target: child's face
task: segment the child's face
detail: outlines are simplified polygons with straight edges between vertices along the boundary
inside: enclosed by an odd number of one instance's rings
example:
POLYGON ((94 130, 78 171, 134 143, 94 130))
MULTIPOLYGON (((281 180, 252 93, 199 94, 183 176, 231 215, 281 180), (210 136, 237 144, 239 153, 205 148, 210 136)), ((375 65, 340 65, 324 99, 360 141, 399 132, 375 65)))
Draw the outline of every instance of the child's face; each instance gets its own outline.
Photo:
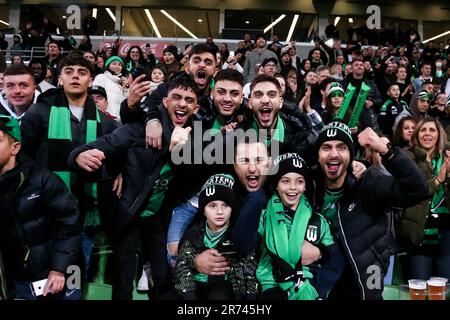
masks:
POLYGON ((400 95, 400 90, 398 86, 396 85, 389 87, 388 93, 389 97, 393 99, 398 99, 400 95))
POLYGON ((291 172, 282 176, 277 185, 278 193, 283 204, 293 210, 296 210, 301 196, 305 191, 305 180, 303 176, 297 173, 291 172))
POLYGON ((12 156, 17 154, 17 153, 20 148, 20 144, 16 142, 12 142, 9 136, 4 132, 0 130, 0 172, 2 172, 3 168, 8 164, 11 162, 11 158, 12 156))
POLYGON ((164 73, 159 69, 154 69, 151 74, 151 80, 156 83, 163 82, 164 80, 164 73))
POLYGON ((224 202, 219 200, 215 200, 210 202, 205 206, 204 213, 206 217, 209 229, 214 232, 220 231, 224 227, 229 224, 229 220, 231 215, 232 209, 229 205, 224 202))

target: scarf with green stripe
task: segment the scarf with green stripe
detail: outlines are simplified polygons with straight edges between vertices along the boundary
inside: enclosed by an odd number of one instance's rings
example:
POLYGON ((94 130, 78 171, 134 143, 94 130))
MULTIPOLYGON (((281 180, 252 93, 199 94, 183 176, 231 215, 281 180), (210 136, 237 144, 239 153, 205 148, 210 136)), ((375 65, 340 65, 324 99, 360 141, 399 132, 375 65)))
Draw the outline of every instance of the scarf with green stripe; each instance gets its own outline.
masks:
MULTIPOLYGON (((285 135, 285 127, 284 123, 279 115, 278 114, 275 127, 272 136, 268 135, 266 137, 265 145, 270 146, 272 140, 275 140, 281 142, 279 143, 284 143, 285 135)), ((257 119, 256 121, 256 117, 252 123, 252 128, 256 131, 258 136, 259 136, 259 129, 257 119)))
MULTIPOLYGON (((76 175, 68 170, 67 160, 74 147, 73 142, 71 120, 71 112, 69 108, 67 99, 62 90, 51 108, 48 129, 48 169, 60 177, 64 182, 72 194, 74 189, 78 190, 76 175)), ((84 209, 85 213, 85 226, 96 226, 100 225, 100 217, 98 212, 97 183, 84 183, 82 189, 84 202, 81 206, 79 203, 80 209, 84 209)), ((98 110, 95 105, 91 100, 87 99, 85 105, 84 112, 86 124, 86 135, 85 144, 97 139, 101 134, 100 116, 98 110)))
MULTIPOLYGON (((209 228, 207 223, 206 221, 205 229, 204 244, 208 249, 212 249, 216 247, 220 241, 227 230, 228 229, 228 225, 218 232, 212 232, 209 228)), ((194 276, 194 280, 204 283, 208 281, 208 276, 203 273, 199 273, 194 276)))
MULTIPOLYGON (((449 214, 446 202, 445 188, 444 184, 440 184, 440 185, 435 193, 434 193, 431 205, 431 212, 435 214, 449 214)), ((434 171, 434 176, 438 176, 440 170, 444 160, 442 155, 440 155, 440 157, 436 159, 436 158, 432 160, 432 164, 434 171)))
MULTIPOLYGON (((301 249, 307 229, 308 224, 312 214, 312 210, 304 194, 302 195, 294 216, 289 233, 286 224, 284 212, 284 206, 277 192, 275 193, 269 201, 266 211, 265 220, 264 240, 268 250, 282 259, 290 265, 295 270, 297 264, 301 258, 301 249)), ((289 290, 289 300, 299 300, 316 299, 317 293, 307 279, 299 289, 295 291, 295 283, 292 281, 280 282, 279 285, 284 291, 289 290)))

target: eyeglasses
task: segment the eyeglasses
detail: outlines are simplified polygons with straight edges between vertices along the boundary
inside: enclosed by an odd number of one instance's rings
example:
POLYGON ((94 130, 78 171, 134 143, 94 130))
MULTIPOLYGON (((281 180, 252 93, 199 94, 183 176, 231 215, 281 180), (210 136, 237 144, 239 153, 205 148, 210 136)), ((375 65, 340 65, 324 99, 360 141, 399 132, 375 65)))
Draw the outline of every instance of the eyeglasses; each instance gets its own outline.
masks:
POLYGON ((274 64, 269 64, 271 63, 267 64, 266 63, 265 67, 276 67, 276 65, 274 64))

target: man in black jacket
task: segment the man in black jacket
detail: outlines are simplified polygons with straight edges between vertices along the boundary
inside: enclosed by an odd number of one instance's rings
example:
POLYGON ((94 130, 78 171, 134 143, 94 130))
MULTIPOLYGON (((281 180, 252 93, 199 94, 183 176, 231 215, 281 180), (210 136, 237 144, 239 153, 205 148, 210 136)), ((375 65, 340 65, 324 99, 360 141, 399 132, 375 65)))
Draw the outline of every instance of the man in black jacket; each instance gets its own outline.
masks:
POLYGON ((313 125, 309 117, 295 106, 294 108, 281 112, 282 107, 287 109, 288 106, 283 105, 283 99, 279 82, 273 77, 265 75, 259 75, 253 80, 250 88, 251 92, 248 103, 254 114, 245 120, 238 127, 246 130, 251 128, 255 129, 258 134, 260 130, 266 130, 267 134, 267 139, 266 144, 270 148, 272 141, 275 140, 282 146, 288 144, 295 146, 296 150, 308 163, 312 161, 311 153, 307 151, 313 147, 317 136, 313 130, 313 125))
POLYGON ((6 278, 16 289, 15 299, 35 299, 30 288, 31 283, 40 280, 47 279, 43 292, 44 297, 49 293, 54 293, 48 298, 67 299, 80 298, 80 290, 76 293, 68 291, 64 295, 65 283, 65 276, 68 267, 75 263, 81 240, 81 223, 78 208, 61 180, 46 170, 38 167, 24 155, 19 154, 21 146, 21 137, 19 124, 15 118, 8 116, 0 116, 0 251, 3 255, 6 273, 6 278))
POLYGON ((343 122, 334 121, 323 128, 316 142, 320 168, 317 178, 318 189, 315 206, 330 222, 332 231, 346 257, 346 263, 342 277, 330 294, 330 298, 343 299, 381 299, 383 290, 383 279, 386 274, 392 249, 391 245, 394 240, 388 224, 386 209, 393 207, 406 207, 425 199, 427 195, 427 186, 424 178, 417 167, 400 148, 392 147, 377 135, 371 128, 367 128, 358 135, 359 145, 381 154, 383 164, 392 176, 383 175, 371 167, 357 181, 348 169, 354 155, 353 144, 350 129, 343 122))
MULTIPOLYGON (((115 251, 113 277, 113 299, 127 300, 132 299, 133 279, 136 268, 135 264, 136 248, 139 237, 141 237, 143 253, 150 259, 155 287, 152 293, 154 298, 159 298, 167 291, 169 284, 169 272, 166 255, 166 245, 167 230, 164 224, 165 217, 161 214, 164 210, 165 203, 171 203, 168 198, 169 188, 173 180, 174 172, 169 159, 172 148, 182 140, 187 140, 186 134, 191 130, 182 128, 189 126, 192 116, 198 109, 197 88, 193 82, 182 79, 175 79, 168 87, 168 96, 164 98, 160 109, 163 132, 162 140, 163 150, 155 148, 146 148, 145 139, 145 128, 143 123, 132 123, 124 125, 112 133, 97 140, 76 149, 70 155, 69 164, 73 170, 91 173, 99 170, 103 164, 120 158, 125 167, 123 171, 123 194, 118 204, 110 218, 109 228, 113 236, 113 246, 115 251)), ((179 194, 184 185, 177 185, 179 194)))
MULTIPOLYGON (((159 85, 151 94, 150 96, 146 97, 150 90, 150 81, 144 81, 144 76, 139 76, 131 85, 128 99, 122 101, 120 115, 123 123, 134 122, 143 122, 147 123, 146 129, 147 143, 150 146, 161 148, 161 126, 158 122, 160 115, 158 108, 164 97, 167 97, 168 89, 168 83, 159 85)), ((199 115, 202 115, 202 119, 209 117, 212 118, 213 107, 209 100, 211 85, 217 64, 217 50, 206 44, 197 44, 189 50, 189 59, 188 68, 176 78, 190 79, 194 81, 199 89, 199 115)))
POLYGON ((102 222, 101 216, 108 212, 111 206, 117 198, 113 192, 113 180, 118 174, 118 170, 110 170, 108 166, 96 176, 88 177, 71 173, 67 165, 70 152, 76 147, 84 144, 113 131, 119 124, 98 110, 93 100, 88 94, 89 87, 92 83, 92 64, 80 55, 76 54, 70 54, 64 58, 61 64, 61 74, 58 81, 63 87, 48 90, 40 95, 36 103, 29 108, 22 120, 21 125, 23 142, 22 146, 23 152, 43 167, 53 172, 62 178, 71 193, 77 200, 84 221, 86 237, 83 237, 83 251, 85 262, 85 272, 87 272, 93 243, 94 233, 100 226, 102 222))

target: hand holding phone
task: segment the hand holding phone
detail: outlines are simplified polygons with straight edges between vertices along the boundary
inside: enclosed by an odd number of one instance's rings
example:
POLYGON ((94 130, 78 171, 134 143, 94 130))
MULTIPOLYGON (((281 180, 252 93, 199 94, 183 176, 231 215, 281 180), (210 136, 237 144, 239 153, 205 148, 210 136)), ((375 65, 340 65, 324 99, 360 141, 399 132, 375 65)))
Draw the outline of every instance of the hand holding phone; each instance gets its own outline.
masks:
POLYGON ((44 289, 47 283, 48 279, 44 279, 42 280, 36 281, 30 284, 33 296, 37 297, 43 295, 44 289))

